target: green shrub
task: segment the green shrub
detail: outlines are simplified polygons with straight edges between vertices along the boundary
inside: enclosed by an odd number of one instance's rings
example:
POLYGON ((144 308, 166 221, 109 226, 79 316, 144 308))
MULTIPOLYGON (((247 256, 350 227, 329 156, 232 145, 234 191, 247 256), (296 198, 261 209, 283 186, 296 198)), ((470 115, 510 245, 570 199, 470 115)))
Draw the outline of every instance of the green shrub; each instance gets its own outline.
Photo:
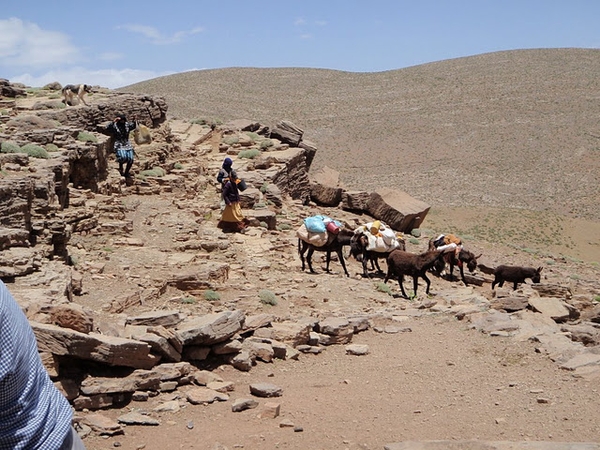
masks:
POLYGON ((409 243, 413 244, 414 245, 418 245, 420 243, 419 240, 414 237, 412 237, 409 239, 409 243))
POLYGON ((222 141, 226 144, 231 146, 236 144, 239 143, 239 138, 236 136, 228 136, 222 141))
POLYGON ((153 167, 153 168, 149 170, 145 170, 140 172, 140 176, 143 178, 148 177, 162 177, 166 174, 165 170, 160 167, 153 167))
POLYGON ((274 144, 272 140, 270 139, 266 139, 262 141, 259 146, 262 150, 269 149, 267 148, 273 147, 274 144))
POLYGON ((393 295, 392 292, 391 288, 385 283, 383 282, 379 282, 375 284, 375 287, 378 292, 382 292, 387 294, 389 295, 393 295))
POLYGON ((259 138, 260 140, 260 135, 254 132, 246 132, 246 135, 254 142, 256 142, 259 138))
POLYGON ((220 296, 218 292, 217 292, 213 290, 209 289, 204 291, 204 299, 208 301, 216 301, 220 300, 220 296))
POLYGON ((183 165, 180 163, 175 163, 173 167, 175 168, 173 169, 179 170, 183 169, 183 165))
POLYGON ((91 142, 95 143, 98 142, 97 138, 94 134, 87 132, 79 132, 77 138, 77 140, 84 142, 91 142))
POLYGON ((413 229, 412 229, 410 233, 413 237, 421 237, 421 230, 417 228, 413 229))
POLYGON ((4 141, 0 146, 0 152, 3 153, 20 153, 21 149, 19 145, 12 141, 4 141))
POLYGON ((593 300, 595 302, 600 302, 600 295, 596 295, 593 300))
POLYGON ((266 193, 268 186, 268 182, 264 182, 262 186, 260 188, 261 193, 266 193))
POLYGON ((291 229, 291 225, 287 223, 277 224, 277 230, 280 231, 287 231, 291 229))
POLYGON ((184 304, 194 304, 197 302, 195 298, 193 297, 182 297, 181 299, 181 303, 184 304))
POLYGON ((261 153, 260 150, 256 149, 247 149, 249 150, 244 150, 239 153, 238 156, 240 158, 253 159, 261 153))
POLYGON ((50 143, 48 144, 46 144, 45 149, 49 152, 56 152, 60 151, 60 149, 56 144, 50 143))
POLYGON ((209 126, 211 127, 219 125, 223 123, 222 121, 218 119, 201 118, 198 118, 190 120, 190 123, 205 126, 209 126))
POLYGON ((259 296, 261 303, 265 304, 266 305, 276 306, 278 302, 276 297, 274 293, 269 290, 264 289, 259 292, 259 296))
POLYGON ((260 221, 259 224, 259 226, 265 229, 268 229, 268 224, 266 222, 262 221, 260 221))
POLYGON ((36 144, 28 143, 21 148, 21 151, 28 154, 30 157, 44 159, 48 159, 49 155, 47 151, 42 147, 36 144))

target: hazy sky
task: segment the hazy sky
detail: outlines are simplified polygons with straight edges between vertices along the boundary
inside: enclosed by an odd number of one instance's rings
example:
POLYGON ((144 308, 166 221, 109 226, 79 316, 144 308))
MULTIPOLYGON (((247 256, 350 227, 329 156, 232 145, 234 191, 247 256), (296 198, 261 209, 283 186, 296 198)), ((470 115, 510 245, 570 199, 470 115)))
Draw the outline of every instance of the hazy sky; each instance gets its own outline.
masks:
POLYGON ((356 72, 373 72, 403 68, 430 62, 503 50, 537 48, 600 48, 600 0, 430 0, 262 0, 118 1, 4 0, 0 12, 0 77, 38 88, 55 80, 64 85, 83 83, 115 88, 164 75, 192 70, 234 67, 303 67, 335 69, 356 72))

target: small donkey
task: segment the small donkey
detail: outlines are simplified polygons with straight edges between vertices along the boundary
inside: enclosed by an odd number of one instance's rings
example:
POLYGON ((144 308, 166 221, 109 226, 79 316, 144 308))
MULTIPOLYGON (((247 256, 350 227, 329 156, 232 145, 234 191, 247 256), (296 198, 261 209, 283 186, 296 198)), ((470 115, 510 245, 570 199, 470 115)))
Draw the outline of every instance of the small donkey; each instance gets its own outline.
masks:
POLYGON ((542 267, 536 269, 532 267, 509 266, 503 265, 499 265, 494 271, 495 280, 492 283, 492 290, 497 283, 499 287, 502 287, 505 281, 514 283, 514 290, 516 290, 518 283, 524 283, 526 278, 530 278, 533 283, 540 283, 542 267))

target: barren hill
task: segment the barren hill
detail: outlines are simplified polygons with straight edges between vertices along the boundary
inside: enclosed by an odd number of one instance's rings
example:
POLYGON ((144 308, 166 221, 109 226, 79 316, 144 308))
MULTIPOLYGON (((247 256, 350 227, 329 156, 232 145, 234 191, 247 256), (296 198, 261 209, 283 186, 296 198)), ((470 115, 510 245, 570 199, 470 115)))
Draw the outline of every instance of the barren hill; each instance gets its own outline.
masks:
POLYGON ((238 68, 186 72, 131 85, 121 90, 165 96, 173 117, 222 121, 243 117, 269 124, 285 117, 305 129, 305 136, 320 146, 311 170, 327 165, 339 171, 346 187, 369 190, 391 185, 434 205, 427 227, 445 227, 475 238, 514 244, 524 248, 547 249, 590 261, 600 260, 600 208, 596 207, 600 198, 600 110, 599 93, 600 50, 552 49, 497 52, 378 73, 353 73, 328 70, 292 68, 274 69, 238 68))
POLYGON ((20 152, 1 154, 4 201, 2 262, 11 292, 26 311, 38 335, 51 376, 76 408, 75 420, 89 450, 189 448, 214 450, 249 449, 421 449, 458 448, 599 449, 599 406, 595 399, 600 370, 600 268, 597 264, 600 222, 591 208, 588 220, 562 214, 562 206, 579 205, 582 211, 598 202, 597 183, 569 184, 564 176, 556 176, 552 158, 533 159, 533 135, 549 142, 580 175, 598 165, 591 100, 595 51, 559 51, 496 53, 378 74, 356 74, 304 69, 233 69, 174 75, 124 89, 159 95, 165 99, 96 90, 86 105, 62 106, 55 89, 31 89, 26 97, 9 100, 0 139, 18 144, 44 138, 56 143, 46 159, 20 152), (291 199, 275 181, 278 171, 290 173, 288 162, 305 151, 255 133, 195 123, 194 118, 225 121, 247 117, 268 126, 285 117, 301 127, 318 148, 315 168, 327 165, 340 171, 347 185, 366 190, 390 184, 433 204, 424 227, 405 237, 408 251, 422 252, 435 232, 458 231, 487 268, 505 264, 543 266, 542 282, 492 288, 490 274, 478 269, 468 285, 431 274, 430 296, 421 279, 417 296, 401 298, 397 279, 383 284, 384 274, 371 271, 371 279, 362 277, 362 265, 348 257, 349 278, 335 259, 328 274, 321 253, 312 258, 316 273, 301 270, 296 229, 307 215, 333 215, 351 229, 368 220, 365 215, 291 199), (243 195, 245 215, 253 220, 246 233, 228 234, 218 229, 219 195, 214 178, 226 153, 250 186, 243 195), (136 146, 135 177, 121 178, 107 136, 97 130, 119 110, 136 117, 152 130, 153 142, 136 146), (552 139, 568 142, 572 136, 591 159, 575 158, 552 139), (546 76, 547 88, 534 92, 535 67, 546 76), (552 188, 561 192, 545 210, 543 190, 552 188), (578 101, 563 93, 567 78, 579 93, 578 101), (562 256, 562 252, 589 255, 588 262, 562 256), (242 149, 257 150, 256 159, 241 156, 242 149), (569 226, 579 223, 581 241, 569 226), (561 75, 550 78, 551 66, 561 75), (262 396, 280 390, 280 397, 262 396), (263 150, 262 139, 273 145, 263 150))

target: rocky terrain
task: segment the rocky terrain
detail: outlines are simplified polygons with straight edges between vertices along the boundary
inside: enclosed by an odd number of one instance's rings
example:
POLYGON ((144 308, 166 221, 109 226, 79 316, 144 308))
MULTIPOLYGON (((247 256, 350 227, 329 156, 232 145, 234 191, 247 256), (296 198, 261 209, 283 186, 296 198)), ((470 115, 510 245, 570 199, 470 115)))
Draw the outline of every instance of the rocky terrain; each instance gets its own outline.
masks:
POLYGON ((97 87, 88 106, 62 107, 53 89, 24 90, 14 98, 4 98, 0 142, 31 143, 51 150, 47 159, 21 153, 2 153, 2 277, 31 320, 48 371, 76 409, 76 423, 89 449, 120 448, 426 448, 401 441, 449 440, 468 449, 487 441, 598 441, 596 383, 600 372, 599 281, 597 265, 556 254, 525 251, 503 243, 468 238, 468 248, 478 254, 483 268, 510 263, 544 267, 542 284, 490 289, 491 276, 479 270, 468 278, 469 285, 432 276, 431 294, 401 299, 396 281, 383 286, 381 274, 364 280, 359 262, 348 260, 351 277, 345 278, 338 261, 333 261, 329 275, 323 271, 321 255, 315 254, 316 275, 301 271, 295 229, 311 214, 328 214, 352 229, 380 213, 396 219, 410 252, 425 251, 429 238, 442 231, 444 213, 428 207, 423 198, 373 194, 378 186, 343 188, 335 171, 324 166, 312 171, 311 163, 323 158, 320 144, 303 138, 311 132, 300 122, 233 120, 218 125, 171 117, 171 105, 160 96, 114 93, 97 87), (120 177, 102 126, 118 111, 125 111, 152 129, 153 143, 136 147, 135 179, 130 184, 120 177), (213 180, 225 154, 234 158, 234 166, 251 187, 243 194, 244 210, 252 225, 246 234, 225 234, 218 230, 219 195, 213 180))
POLYGON ((351 190, 374 190, 389 185, 431 205, 434 215, 429 214, 427 228, 451 229, 472 240, 494 242, 541 253, 560 254, 583 261, 598 262, 600 251, 600 215, 597 205, 600 183, 599 130, 600 106, 596 100, 599 84, 596 74, 600 69, 599 49, 542 49, 498 52, 376 73, 356 73, 302 68, 274 69, 241 68, 194 71, 149 80, 121 90, 165 97, 171 117, 225 122, 245 117, 268 125, 285 118, 305 129, 305 138, 317 143, 320 150, 315 156, 312 171, 328 166, 339 172, 342 183, 351 190))

